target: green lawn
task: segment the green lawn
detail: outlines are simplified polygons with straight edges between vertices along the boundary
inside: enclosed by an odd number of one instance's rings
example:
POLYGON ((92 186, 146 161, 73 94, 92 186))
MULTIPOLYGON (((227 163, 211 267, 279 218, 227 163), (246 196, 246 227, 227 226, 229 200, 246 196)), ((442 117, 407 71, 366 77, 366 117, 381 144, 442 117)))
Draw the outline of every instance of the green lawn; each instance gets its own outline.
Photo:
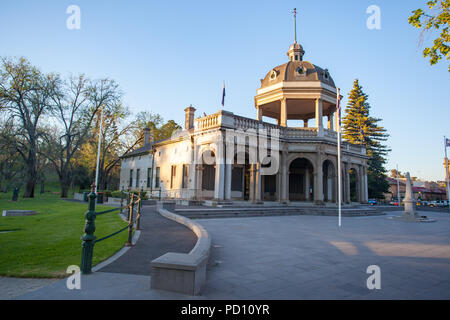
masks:
MULTIPOLYGON (((77 203, 61 200, 57 195, 49 194, 38 195, 33 199, 24 199, 20 197, 17 203, 11 202, 11 193, 5 194, 0 192, 0 213, 6 209, 21 209, 38 211, 38 215, 17 217, 0 217, 0 276, 56 278, 67 276, 66 270, 69 265, 80 265, 81 257, 81 237, 84 233, 85 213, 87 209, 87 203, 77 203), (9 230, 16 230, 13 232, 1 233, 9 230)), ((127 230, 119 234, 96 244, 94 248, 93 266, 106 259, 122 248, 127 238, 127 230)), ((116 212, 111 212, 97 217, 95 235, 100 238, 118 230, 128 224, 120 218, 116 212)), ((97 212, 111 207, 97 205, 97 212)))

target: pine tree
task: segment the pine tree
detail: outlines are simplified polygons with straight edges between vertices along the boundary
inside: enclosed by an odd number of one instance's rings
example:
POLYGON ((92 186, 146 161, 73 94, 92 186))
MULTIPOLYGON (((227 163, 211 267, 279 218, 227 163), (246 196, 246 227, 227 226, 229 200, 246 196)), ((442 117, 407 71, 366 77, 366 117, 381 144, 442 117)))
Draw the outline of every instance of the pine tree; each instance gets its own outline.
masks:
POLYGON ((370 198, 383 198, 383 193, 388 193, 389 185, 386 179, 386 170, 384 166, 386 163, 386 156, 390 150, 383 144, 389 136, 384 128, 378 124, 382 119, 370 117, 370 106, 368 102, 368 95, 364 93, 359 83, 358 79, 355 79, 353 88, 350 92, 347 106, 345 110, 346 114, 342 119, 343 133, 343 138, 352 144, 365 145, 367 156, 369 156, 367 173, 368 179, 368 190, 370 198))

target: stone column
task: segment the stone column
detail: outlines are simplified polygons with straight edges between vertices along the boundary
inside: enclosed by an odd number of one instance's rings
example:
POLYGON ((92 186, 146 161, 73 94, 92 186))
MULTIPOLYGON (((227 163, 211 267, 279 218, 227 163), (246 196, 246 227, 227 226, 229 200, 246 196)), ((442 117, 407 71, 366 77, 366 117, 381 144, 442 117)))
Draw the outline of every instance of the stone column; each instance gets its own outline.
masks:
POLYGON ((203 198, 202 189, 202 178, 203 166, 200 164, 199 164, 195 166, 196 171, 195 174, 196 175, 195 188, 196 199, 200 200, 201 199, 203 198))
POLYGON ((317 204, 323 204, 323 198, 324 200, 323 193, 323 172, 321 162, 321 157, 319 153, 318 155, 316 165, 316 169, 314 173, 314 203, 317 204))
POLYGON ((254 203, 261 203, 261 182, 260 167, 260 163, 258 163, 254 165, 255 167, 255 192, 254 203))
POLYGON ((333 124, 334 120, 334 115, 333 113, 329 115, 328 116, 328 129, 332 131, 334 130, 334 122, 333 124))
POLYGON ((232 164, 228 164, 228 162, 225 166, 225 187, 224 196, 225 200, 230 200, 231 198, 231 186, 232 168, 232 164))
POLYGON ((306 168, 305 173, 305 200, 307 201, 311 200, 309 199, 310 195, 310 179, 309 170, 310 169, 306 168))
POLYGON ((323 123, 322 104, 322 100, 320 99, 316 99, 315 102, 315 113, 316 129, 317 127, 319 132, 320 131, 323 129, 323 123))
POLYGON ((282 98, 280 101, 280 124, 278 125, 286 127, 287 125, 287 105, 286 98, 282 98))
POLYGON ((369 202, 368 201, 368 186, 367 171, 367 167, 364 167, 364 182, 365 198, 365 203, 369 202))
POLYGON ((255 164, 250 164, 250 168, 249 172, 250 176, 249 197, 249 202, 255 202, 255 164))
POLYGON ((225 165, 222 163, 218 162, 215 166, 215 181, 214 196, 215 200, 220 201, 224 200, 224 173, 225 165))
POLYGON ((363 168, 360 164, 359 169, 359 179, 358 177, 359 183, 358 189, 359 191, 359 201, 360 203, 364 203, 365 196, 364 179, 363 172, 363 168))
POLYGON ((281 193, 280 202, 285 203, 287 203, 289 199, 288 198, 288 180, 287 159, 287 152, 281 151, 281 169, 280 167, 281 175, 281 185, 280 189, 281 193))
POLYGON ((262 110, 261 106, 257 106, 257 120, 260 121, 262 120, 262 110))
POLYGON ((350 191, 350 176, 349 169, 350 171, 349 165, 347 162, 344 167, 345 167, 344 176, 345 174, 345 201, 346 203, 350 203, 351 202, 350 191))

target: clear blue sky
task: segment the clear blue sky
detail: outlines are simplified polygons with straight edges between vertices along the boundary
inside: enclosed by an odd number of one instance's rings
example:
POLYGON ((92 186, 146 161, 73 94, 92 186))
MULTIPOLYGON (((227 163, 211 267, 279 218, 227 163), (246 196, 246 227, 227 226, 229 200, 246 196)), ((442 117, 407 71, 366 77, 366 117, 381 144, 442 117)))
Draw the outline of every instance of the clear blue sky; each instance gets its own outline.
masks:
POLYGON ((296 7, 298 12, 298 40, 306 51, 304 59, 329 70, 346 99, 354 79, 358 78, 369 98, 372 115, 383 119, 382 123, 391 135, 388 144, 392 149, 387 168, 394 168, 398 163, 400 171, 410 171, 412 175, 426 179, 443 180, 443 135, 450 136, 450 79, 446 61, 433 67, 423 58, 418 44, 420 32, 408 24, 407 19, 413 9, 424 7, 426 0, 392 1, 381 0, 329 1, 164 1, 62 1, 28 1, 17 0, 2 2, 0 13, 0 56, 23 56, 46 72, 54 71, 66 74, 86 73, 91 78, 109 77, 117 81, 125 93, 124 100, 134 113, 145 110, 161 114, 165 120, 173 119, 180 124, 184 123, 184 108, 190 104, 197 108, 197 114, 216 112, 220 105, 222 81, 226 81, 226 109, 244 116, 255 117, 253 98, 262 78, 270 69, 287 61, 286 51, 293 40, 292 8, 296 7), (81 8, 81 30, 66 29, 67 8, 72 3, 81 8), (368 30, 366 8, 373 4, 381 7, 381 30, 368 30))

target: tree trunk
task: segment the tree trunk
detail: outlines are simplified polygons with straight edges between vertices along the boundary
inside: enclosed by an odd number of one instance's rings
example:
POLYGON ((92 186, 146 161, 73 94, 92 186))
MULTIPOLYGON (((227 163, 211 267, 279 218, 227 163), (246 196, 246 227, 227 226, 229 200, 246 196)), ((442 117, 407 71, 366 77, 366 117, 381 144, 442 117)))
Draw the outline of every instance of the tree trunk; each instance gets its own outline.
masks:
POLYGON ((30 156, 27 163, 28 167, 28 175, 27 179, 26 188, 23 197, 26 198, 34 198, 35 185, 37 180, 37 174, 35 157, 31 154, 30 156))
POLYGON ((63 174, 60 178, 61 190, 61 198, 66 198, 68 197, 68 193, 70 186, 70 179, 68 175, 67 174, 63 174))

